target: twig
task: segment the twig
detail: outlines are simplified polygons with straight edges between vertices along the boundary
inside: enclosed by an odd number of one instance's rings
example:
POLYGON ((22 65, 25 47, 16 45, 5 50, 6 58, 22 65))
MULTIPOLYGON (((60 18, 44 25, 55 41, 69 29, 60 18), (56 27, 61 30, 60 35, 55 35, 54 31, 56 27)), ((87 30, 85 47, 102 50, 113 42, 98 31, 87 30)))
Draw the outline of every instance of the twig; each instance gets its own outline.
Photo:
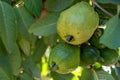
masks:
POLYGON ((111 17, 113 16, 113 15, 103 8, 94 0, 92 0, 93 5, 97 7, 105 13, 111 17))

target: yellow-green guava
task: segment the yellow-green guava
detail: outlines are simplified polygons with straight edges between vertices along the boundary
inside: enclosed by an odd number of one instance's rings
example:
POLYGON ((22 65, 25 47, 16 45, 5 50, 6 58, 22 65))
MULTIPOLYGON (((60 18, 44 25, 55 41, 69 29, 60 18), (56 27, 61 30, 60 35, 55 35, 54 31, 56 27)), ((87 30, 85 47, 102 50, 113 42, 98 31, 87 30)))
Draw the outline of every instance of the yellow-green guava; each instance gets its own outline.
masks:
POLYGON ((86 2, 82 2, 84 1, 80 2, 67 9, 62 12, 61 13, 57 23, 57 31, 61 38, 66 42, 70 44, 77 45, 81 44, 85 42, 90 39, 90 38, 93 34, 97 27, 99 22, 99 18, 97 13, 95 12, 93 7, 91 6, 86 2))

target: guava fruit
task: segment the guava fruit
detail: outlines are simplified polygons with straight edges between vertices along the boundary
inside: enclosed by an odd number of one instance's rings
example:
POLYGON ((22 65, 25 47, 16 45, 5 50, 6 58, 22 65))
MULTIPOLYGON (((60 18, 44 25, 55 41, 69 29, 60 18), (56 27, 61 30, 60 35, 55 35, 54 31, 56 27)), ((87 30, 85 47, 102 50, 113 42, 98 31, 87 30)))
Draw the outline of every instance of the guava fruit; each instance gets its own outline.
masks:
POLYGON ((71 72, 73 70, 78 66, 79 66, 80 60, 80 50, 78 46, 74 46, 66 43, 64 42, 62 42, 60 43, 53 48, 50 53, 49 58, 49 65, 51 70, 59 73, 64 74, 71 72))
POLYGON ((115 65, 113 64, 117 63, 119 55, 118 56, 118 51, 114 49, 104 48, 105 49, 101 49, 100 54, 102 58, 103 56, 104 61, 99 63, 103 64, 102 65, 108 66, 115 65))
POLYGON ((67 9, 62 12, 61 13, 59 18, 57 22, 57 31, 61 38, 66 42, 70 44, 77 45, 81 44, 85 42, 90 39, 90 38, 93 34, 98 25, 99 21, 99 19, 98 15, 94 10, 94 8, 90 6, 87 2, 82 2, 84 1, 80 2, 67 9))
POLYGON ((81 77, 80 75, 79 80, 98 80, 98 77, 96 77, 96 74, 94 69, 90 69, 84 68, 82 69, 81 70, 81 77))
POLYGON ((80 54, 81 52, 80 59, 80 66, 86 66, 94 64, 95 62, 103 60, 103 59, 100 55, 100 51, 96 48, 92 46, 88 46, 84 47, 81 47, 81 51, 80 54))
POLYGON ((103 28, 97 28, 92 36, 89 40, 90 44, 95 47, 101 49, 106 47, 104 44, 100 43, 100 38, 103 34, 104 30, 103 28))

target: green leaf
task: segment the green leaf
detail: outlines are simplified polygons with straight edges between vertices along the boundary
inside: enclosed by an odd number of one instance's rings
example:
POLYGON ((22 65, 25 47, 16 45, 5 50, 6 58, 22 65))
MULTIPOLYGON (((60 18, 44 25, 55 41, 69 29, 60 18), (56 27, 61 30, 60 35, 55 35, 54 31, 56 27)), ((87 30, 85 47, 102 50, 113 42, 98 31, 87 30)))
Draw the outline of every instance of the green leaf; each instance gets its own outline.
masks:
POLYGON ((68 7, 72 4, 74 0, 47 0, 45 6, 47 9, 47 10, 51 11, 55 11, 55 12, 63 10, 68 7))
MULTIPOLYGON (((7 53, 6 50, 2 49, 0 51, 0 64, 1 68, 2 68, 7 72, 9 76, 14 75, 18 75, 18 74, 20 71, 21 62, 21 58, 19 50, 17 46, 17 44, 14 48, 13 52, 10 54, 7 53)), ((0 47, 2 47, 1 44, 0 47)), ((3 45, 3 47, 4 47, 4 46, 3 45)))
POLYGON ((29 34, 28 30, 32 23, 33 24, 34 23, 34 19, 28 12, 25 8, 26 7, 20 7, 15 9, 16 13, 17 21, 18 23, 17 24, 18 30, 20 35, 28 41, 31 42, 35 40, 33 39, 35 39, 33 35, 29 34))
POLYGON ((31 48, 30 44, 26 39, 22 38, 20 38, 18 42, 21 49, 27 57, 28 56, 30 55, 30 48, 31 48))
POLYGON ((107 22, 106 27, 106 28, 103 35, 100 39, 100 43, 102 43, 109 47, 110 48, 116 48, 120 47, 120 36, 117 34, 120 34, 120 30, 119 32, 120 28, 120 17, 119 19, 118 15, 117 15, 113 17, 107 22))
POLYGON ((37 40, 35 48, 33 52, 33 53, 32 57, 35 62, 40 62, 41 60, 41 58, 44 54, 47 48, 47 45, 44 43, 43 38, 39 40, 37 40))
POLYGON ((57 20, 59 16, 59 13, 47 13, 47 15, 42 19, 40 19, 30 27, 29 32, 35 34, 33 35, 42 36, 46 36, 56 33, 56 26, 57 20))
POLYGON ((25 5, 29 11, 35 15, 35 16, 39 18, 41 13, 42 7, 42 0, 23 0, 25 4, 25 5))
MULTIPOLYGON (((72 74, 71 73, 67 74, 60 74, 55 72, 51 72, 51 75, 54 80, 72 80, 75 76, 72 74)), ((76 79, 75 78, 75 80, 76 80, 76 79)))
POLYGON ((120 4, 119 6, 118 4, 117 9, 118 15, 120 12, 120 4))
POLYGON ((95 71, 92 69, 83 68, 81 75, 79 79, 82 80, 98 80, 98 78, 95 71))
POLYGON ((116 67, 115 68, 111 68, 111 74, 115 80, 118 80, 118 76, 120 80, 120 78, 119 76, 120 74, 116 74, 118 73, 115 71, 116 67))
POLYGON ((4 55, 7 54, 0 51, 0 67, 6 72, 9 77, 11 77, 12 73, 11 64, 10 66, 9 59, 4 55))
POLYGON ((115 67, 115 70, 117 78, 120 79, 120 67, 115 67))
POLYGON ((5 52, 6 54, 6 50, 2 40, 0 36, 0 52, 3 53, 5 52))
POLYGON ((4 44, 8 52, 11 53, 13 51, 16 41, 16 33, 17 35, 16 30, 16 20, 13 8, 8 4, 4 2, 1 2, 0 0, 0 27, 1 37, 4 44))
POLYGON ((25 73, 24 72, 21 76, 20 74, 20 80, 33 80, 33 79, 29 74, 25 73))
POLYGON ((53 46, 57 44, 57 39, 59 39, 59 38, 58 34, 54 34, 47 36, 43 37, 45 44, 50 45, 48 46, 53 46))
POLYGON ((38 78, 40 78, 40 70, 32 59, 33 58, 29 57, 23 62, 23 67, 24 71, 25 71, 31 75, 32 76, 38 78))
POLYGON ((103 3, 109 3, 116 4, 120 4, 120 0, 97 0, 98 2, 103 3))
POLYGON ((0 1, 4 1, 10 4, 11 4, 11 0, 2 0, 0 1))
POLYGON ((98 79, 101 80, 115 80, 113 77, 113 76, 106 72, 102 70, 98 70, 100 71, 96 71, 97 75, 98 75, 98 79))
POLYGON ((10 79, 3 69, 1 67, 0 69, 0 80, 10 80, 10 79))
POLYGON ((11 53, 13 54, 8 54, 7 57, 9 61, 10 65, 8 66, 11 66, 12 74, 14 75, 18 75, 20 71, 21 63, 21 57, 19 49, 17 45, 16 45, 13 52, 11 53))

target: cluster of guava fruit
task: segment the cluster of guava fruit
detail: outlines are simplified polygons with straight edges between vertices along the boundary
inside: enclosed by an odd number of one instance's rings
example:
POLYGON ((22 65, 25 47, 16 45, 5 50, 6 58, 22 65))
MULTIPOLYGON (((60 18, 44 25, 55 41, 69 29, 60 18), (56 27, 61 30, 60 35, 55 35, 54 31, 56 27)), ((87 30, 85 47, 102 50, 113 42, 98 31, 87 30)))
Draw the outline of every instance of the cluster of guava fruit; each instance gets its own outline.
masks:
POLYGON ((111 49, 102 44, 100 44, 99 40, 102 35, 103 35, 104 31, 104 29, 100 28, 98 28, 99 22, 99 17, 97 13, 92 6, 91 6, 86 2, 80 2, 63 11, 61 13, 57 23, 57 32, 63 41, 62 41, 53 48, 51 50, 49 57, 49 65, 51 70, 56 72, 64 74, 69 73, 74 70, 79 66, 83 66, 83 67, 92 65, 96 62, 98 62, 103 65, 108 66, 112 65, 116 63, 118 59, 118 54, 117 50, 113 49, 111 49))

